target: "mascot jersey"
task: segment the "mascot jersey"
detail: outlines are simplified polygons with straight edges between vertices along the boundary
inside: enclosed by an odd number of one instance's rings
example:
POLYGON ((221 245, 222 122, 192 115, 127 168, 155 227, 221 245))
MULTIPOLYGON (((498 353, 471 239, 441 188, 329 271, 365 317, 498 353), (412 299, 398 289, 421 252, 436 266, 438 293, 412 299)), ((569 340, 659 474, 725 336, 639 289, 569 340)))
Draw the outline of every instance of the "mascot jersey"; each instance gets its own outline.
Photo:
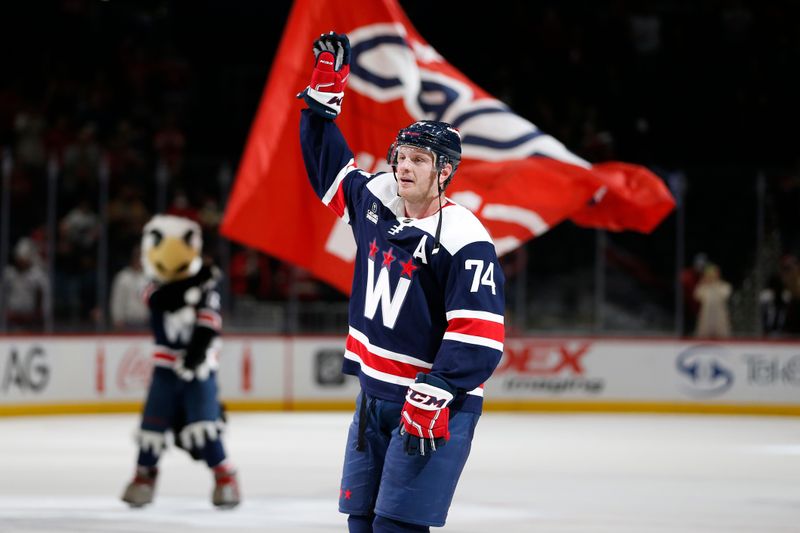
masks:
POLYGON ((149 308, 155 345, 154 355, 155 365, 174 368, 178 359, 183 357, 187 349, 195 355, 204 353, 210 369, 215 369, 218 363, 216 359, 221 328, 220 299, 216 286, 221 275, 216 267, 203 265, 201 256, 202 234, 200 226, 195 222, 185 218, 168 215, 157 215, 144 227, 142 241, 142 264, 147 275, 154 282, 146 289, 144 297, 149 308))
MULTIPOLYGON (((220 297, 216 288, 218 275, 216 268, 203 266, 197 274, 186 279, 168 284, 151 284, 145 296, 150 309, 151 325, 155 341, 154 362, 157 366, 173 367, 177 358, 182 356, 191 341, 196 328, 206 328, 216 338, 221 328, 220 297)), ((209 364, 212 369, 217 367, 216 350, 210 350, 207 354, 209 364)))
POLYGON ((418 372, 430 373, 446 381, 457 393, 450 408, 474 412, 482 410, 483 384, 491 375, 502 355, 504 336, 504 279, 491 238, 477 218, 467 209, 447 199, 442 211, 441 246, 437 254, 433 253, 438 214, 420 219, 406 217, 403 200, 397 194, 397 184, 392 173, 370 174, 355 167, 353 155, 339 129, 334 123, 303 110, 301 122, 301 142, 306 169, 312 186, 323 203, 351 226, 357 245, 354 276, 349 307, 349 334, 347 338, 343 372, 359 377, 363 389, 371 396, 403 403, 408 386, 412 384, 418 372))

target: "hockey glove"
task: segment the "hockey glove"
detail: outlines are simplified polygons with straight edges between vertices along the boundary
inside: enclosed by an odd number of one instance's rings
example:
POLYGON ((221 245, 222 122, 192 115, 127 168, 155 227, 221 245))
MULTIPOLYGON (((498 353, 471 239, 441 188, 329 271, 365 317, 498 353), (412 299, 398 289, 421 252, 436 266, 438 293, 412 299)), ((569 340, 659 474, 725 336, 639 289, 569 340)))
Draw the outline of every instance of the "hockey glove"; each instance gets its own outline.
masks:
POLYGON ((183 359, 177 359, 175 371, 183 380, 190 381, 195 378, 201 381, 206 380, 210 374, 210 367, 206 359, 206 353, 212 341, 217 334, 214 330, 201 326, 196 326, 194 330, 183 359))
POLYGON ((428 449, 432 452, 443 446, 450 437, 448 426, 449 420, 449 411, 448 404, 453 400, 454 394, 451 388, 441 379, 428 374, 418 373, 414 384, 409 386, 401 413, 400 433, 404 438, 403 446, 406 453, 410 455, 426 455, 428 449))
POLYGON ((346 84, 349 76, 351 55, 349 39, 346 34, 337 34, 332 31, 327 34, 323 34, 314 42, 313 49, 315 57, 315 64, 309 86, 297 96, 304 99, 310 109, 317 114, 328 119, 335 119, 340 112, 346 84))

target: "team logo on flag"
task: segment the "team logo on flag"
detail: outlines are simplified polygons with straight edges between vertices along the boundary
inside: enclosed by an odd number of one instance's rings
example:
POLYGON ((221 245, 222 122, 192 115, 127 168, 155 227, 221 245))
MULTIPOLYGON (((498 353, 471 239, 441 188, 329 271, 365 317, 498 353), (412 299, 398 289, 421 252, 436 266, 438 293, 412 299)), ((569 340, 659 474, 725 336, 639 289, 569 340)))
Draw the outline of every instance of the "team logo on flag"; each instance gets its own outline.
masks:
MULTIPOLYGON (((353 53, 346 102, 336 122, 362 170, 372 172, 386 170, 385 152, 400 129, 422 119, 448 121, 462 137, 462 163, 447 190, 447 197, 474 212, 491 235, 499 256, 510 251, 567 219, 586 227, 651 232, 675 206, 673 198, 662 181, 645 167, 619 162, 589 163, 568 150, 562 143, 490 95, 449 63, 414 29, 395 0, 378 0, 320 4, 307 0, 296 0, 245 149, 220 232, 226 236, 302 267, 346 293, 350 291, 355 247, 347 220, 341 220, 321 204, 310 189, 299 146, 298 109, 304 104, 293 97, 307 85, 313 59, 309 46, 317 36, 334 28, 348 34, 353 53), (294 223, 306 205, 307 220, 294 223), (306 62, 308 70, 296 68, 306 62)), ((377 224, 377 207, 365 213, 368 220, 377 224)))

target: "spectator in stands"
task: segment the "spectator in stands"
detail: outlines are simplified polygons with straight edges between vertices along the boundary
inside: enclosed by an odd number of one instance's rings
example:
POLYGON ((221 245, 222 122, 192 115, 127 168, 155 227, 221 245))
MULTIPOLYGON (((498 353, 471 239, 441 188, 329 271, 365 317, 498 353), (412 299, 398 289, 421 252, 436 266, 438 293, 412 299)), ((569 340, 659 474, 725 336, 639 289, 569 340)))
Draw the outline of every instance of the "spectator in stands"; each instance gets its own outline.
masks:
POLYGON ((45 121, 41 114, 37 112, 28 110, 18 113, 15 118, 14 123, 17 139, 16 152, 16 156, 22 164, 40 168, 44 166, 46 159, 44 140, 45 121))
POLYGON ((76 201, 96 190, 97 179, 102 149, 96 138, 96 129, 94 124, 88 123, 81 128, 74 142, 67 146, 64 153, 62 188, 63 194, 72 201, 76 201))
POLYGON ((212 253, 218 250, 220 241, 219 234, 219 226, 222 220, 222 212, 216 198, 209 194, 205 194, 200 208, 197 212, 198 220, 201 226, 203 233, 204 248, 212 253))
POLYGON ((231 292, 238 297, 254 297, 259 300, 265 300, 270 298, 272 291, 272 284, 273 278, 271 265, 268 257, 252 248, 244 248, 233 255, 230 265, 231 292))
POLYGON ((141 264, 140 247, 136 246, 131 253, 129 264, 115 275, 112 283, 110 303, 110 311, 113 325, 116 330, 137 329, 146 326, 149 318, 149 311, 144 302, 143 294, 148 281, 141 264))
POLYGON ((48 157, 53 156, 59 164, 63 164, 65 152, 67 148, 74 140, 74 132, 71 130, 68 115, 61 113, 55 120, 53 124, 48 127, 44 134, 44 145, 48 157))
POLYGON ((35 245, 30 238, 22 238, 16 244, 13 255, 13 262, 4 269, 2 281, 5 303, 4 310, 7 324, 10 329, 29 330, 43 329, 46 315, 49 313, 51 297, 49 280, 41 266, 41 260, 35 245))
POLYGON ((95 305, 96 277, 96 248, 99 230, 99 219, 92 209, 88 199, 82 198, 77 205, 68 212, 59 224, 59 238, 57 242, 57 256, 56 260, 58 280, 56 286, 58 302, 67 318, 74 322, 90 318, 95 305))
POLYGON ((731 327, 728 309, 728 303, 732 292, 730 284, 722 279, 718 265, 709 263, 704 269, 702 277, 698 283, 693 296, 699 303, 699 309, 696 336, 704 338, 728 338, 731 334, 731 327))
POLYGON ((766 286, 761 292, 759 296, 759 305, 761 320, 762 331, 764 336, 780 336, 784 331, 788 309, 791 302, 791 293, 784 285, 779 275, 776 273, 770 276, 766 286))
POLYGON ((129 120, 123 119, 117 123, 115 135, 108 144, 107 151, 109 168, 112 176, 115 180, 127 183, 134 183, 138 177, 144 175, 146 164, 144 155, 135 144, 139 133, 129 120))
POLYGON ((788 295, 788 299, 785 320, 783 324, 783 332, 788 334, 795 335, 800 334, 800 264, 794 255, 786 255, 781 260, 779 274, 782 284, 788 295))
POLYGON ((683 315, 684 321, 682 331, 683 335, 688 335, 695 331, 700 304, 695 297, 695 290, 708 263, 708 259, 706 254, 701 252, 694 256, 692 266, 685 268, 681 273, 680 281, 683 293, 683 304, 684 310, 683 315))
POLYGON ((198 212, 198 220, 202 228, 204 233, 217 232, 222 219, 222 213, 220 209, 216 198, 212 195, 206 194, 202 202, 202 205, 198 212))
POLYGON ((186 191, 182 189, 175 190, 175 193, 172 202, 166 211, 166 214, 187 218, 195 222, 199 222, 199 211, 194 207, 190 201, 186 191))
POLYGON ((111 254, 111 271, 116 271, 128 265, 130 251, 133 247, 138 246, 141 236, 141 229, 152 216, 143 200, 143 190, 130 183, 122 184, 109 203, 107 208, 109 228, 109 243, 111 254))
POLYGON ((320 297, 320 283, 314 279, 310 272, 301 267, 282 262, 278 268, 275 278, 277 287, 277 291, 281 299, 286 300, 298 299, 305 302, 318 301, 320 297))

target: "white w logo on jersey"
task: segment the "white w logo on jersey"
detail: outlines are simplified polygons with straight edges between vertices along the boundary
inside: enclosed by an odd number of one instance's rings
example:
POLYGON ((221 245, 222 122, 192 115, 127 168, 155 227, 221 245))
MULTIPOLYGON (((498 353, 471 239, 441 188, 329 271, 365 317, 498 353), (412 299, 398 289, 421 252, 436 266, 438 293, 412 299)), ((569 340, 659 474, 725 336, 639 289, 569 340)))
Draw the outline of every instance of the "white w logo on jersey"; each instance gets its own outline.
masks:
POLYGON ((165 334, 168 340, 172 343, 188 344, 190 340, 193 329, 196 319, 195 311, 192 307, 186 306, 172 313, 165 311, 163 319, 165 334))
POLYGON ((388 268, 381 268, 376 283, 374 277, 375 260, 369 259, 368 264, 367 283, 364 316, 372 320, 380 302, 383 322, 386 327, 392 329, 397 319, 410 285, 410 279, 400 277, 394 296, 391 293, 388 268))

